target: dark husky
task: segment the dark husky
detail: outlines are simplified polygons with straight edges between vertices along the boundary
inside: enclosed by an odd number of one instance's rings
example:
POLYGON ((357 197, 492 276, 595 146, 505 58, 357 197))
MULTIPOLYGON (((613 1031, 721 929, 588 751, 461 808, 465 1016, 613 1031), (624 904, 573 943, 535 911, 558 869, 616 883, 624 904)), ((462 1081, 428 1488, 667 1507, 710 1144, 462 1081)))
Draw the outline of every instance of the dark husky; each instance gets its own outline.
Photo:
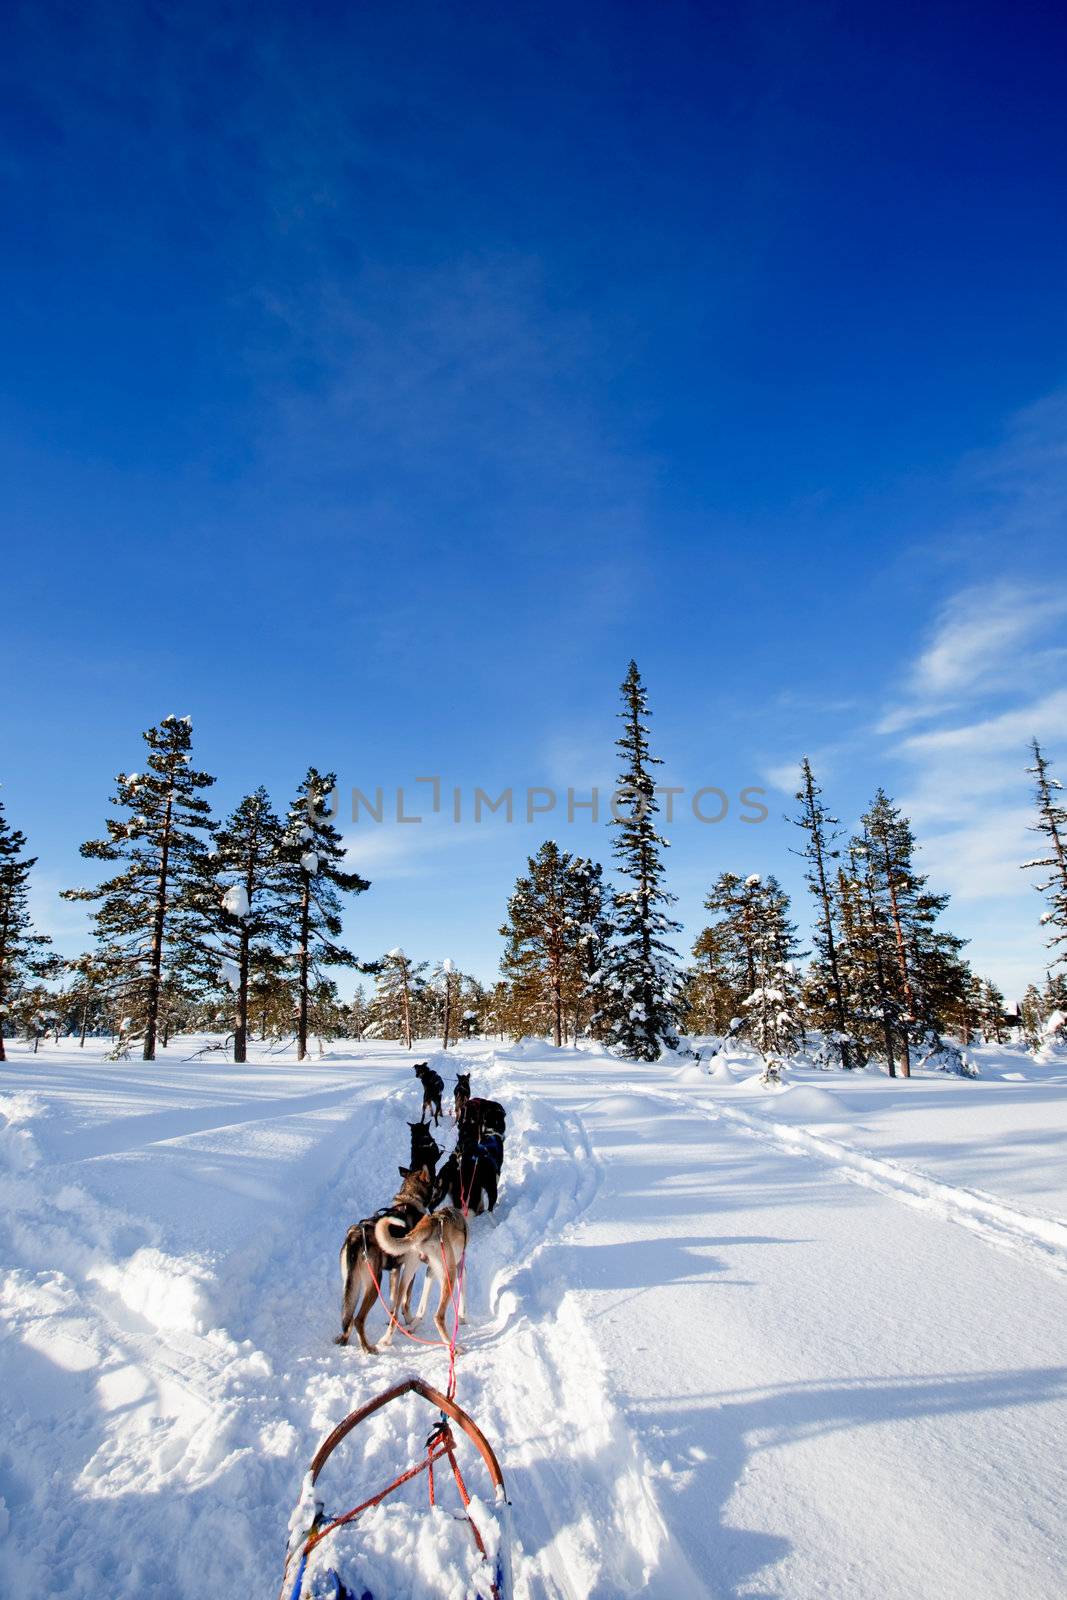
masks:
POLYGON ((457 1125, 463 1122, 466 1109, 471 1097, 470 1084, 470 1073, 457 1074, 454 1095, 454 1105, 455 1117, 457 1125))
MULTIPOLYGON (((442 1153, 441 1147, 436 1143, 428 1126, 422 1121, 414 1123, 409 1123, 411 1147, 410 1154, 410 1169, 415 1170, 426 1165, 432 1179, 435 1174, 437 1165, 442 1153)), ((400 1169, 402 1177, 405 1169, 400 1169)))
MULTIPOLYGON (((432 1180, 426 1166, 414 1170, 400 1169, 404 1181, 390 1205, 349 1228, 340 1255, 343 1292, 342 1331, 335 1343, 346 1345, 354 1327, 364 1353, 376 1353, 376 1348, 367 1341, 365 1330, 366 1318, 381 1288, 383 1300, 386 1275, 395 1272, 402 1258, 384 1253, 376 1237, 376 1224, 388 1218, 394 1225, 393 1232, 408 1233, 430 1210, 432 1180)), ((395 1291, 401 1286, 401 1279, 395 1279, 394 1302, 397 1298, 395 1291)), ((393 1304, 394 1316, 400 1307, 393 1304)))
POLYGON ((470 1098, 467 1103, 462 1121, 465 1127, 475 1133, 478 1137, 487 1132, 498 1134, 503 1137, 506 1131, 506 1114, 503 1106, 499 1103, 491 1100, 479 1098, 470 1098))
POLYGON ((427 1062, 414 1064, 413 1070, 422 1084, 423 1094, 422 1121, 428 1121, 428 1112, 433 1111, 435 1126, 441 1119, 442 1112, 441 1103, 444 1085, 443 1080, 438 1073, 430 1069, 427 1062))
POLYGON ((498 1183, 503 1161, 503 1137, 494 1131, 479 1135, 468 1122, 461 1128, 457 1145, 438 1174, 434 1190, 434 1205, 447 1195, 455 1205, 478 1215, 485 1211, 493 1212, 497 1199, 498 1183))

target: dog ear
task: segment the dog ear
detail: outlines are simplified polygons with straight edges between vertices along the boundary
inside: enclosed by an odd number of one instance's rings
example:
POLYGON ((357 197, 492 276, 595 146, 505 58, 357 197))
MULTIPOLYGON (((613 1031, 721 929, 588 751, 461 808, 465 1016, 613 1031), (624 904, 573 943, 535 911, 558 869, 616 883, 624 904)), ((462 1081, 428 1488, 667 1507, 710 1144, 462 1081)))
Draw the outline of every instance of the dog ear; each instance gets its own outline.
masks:
POLYGON ((410 1177, 412 1169, 405 1168, 401 1165, 398 1169, 399 1173, 402 1178, 410 1177))

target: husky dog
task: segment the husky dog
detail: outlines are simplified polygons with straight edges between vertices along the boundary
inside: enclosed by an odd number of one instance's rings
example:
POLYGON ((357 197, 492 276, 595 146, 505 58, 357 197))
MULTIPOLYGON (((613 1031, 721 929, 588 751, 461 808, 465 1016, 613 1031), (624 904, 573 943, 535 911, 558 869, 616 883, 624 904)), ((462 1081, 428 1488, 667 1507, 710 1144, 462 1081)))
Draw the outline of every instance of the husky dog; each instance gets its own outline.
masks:
POLYGON ((457 1074, 454 1095, 454 1102, 455 1118, 457 1125, 462 1124, 471 1095, 470 1090, 470 1073, 457 1074))
POLYGON ((470 1098, 467 1102, 462 1120, 463 1126, 478 1137, 487 1132, 498 1134, 503 1137, 506 1131, 506 1114, 503 1106, 498 1102, 481 1098, 470 1098))
POLYGON ((461 1128, 456 1147, 438 1173, 434 1189, 434 1204, 448 1195, 454 1204, 477 1215, 485 1211, 493 1212, 497 1198, 498 1182, 503 1160, 503 1138, 500 1134, 487 1132, 479 1135, 468 1120, 461 1128))
MULTIPOLYGON (((406 1233, 429 1211, 432 1180, 427 1168, 422 1166, 415 1170, 400 1168, 404 1182, 390 1205, 349 1228, 340 1255, 343 1296, 342 1331, 335 1342, 346 1346, 354 1326, 363 1352, 371 1354, 377 1350, 366 1338, 365 1321, 377 1296, 387 1274, 395 1271, 401 1259, 384 1251, 379 1238, 379 1224, 388 1232, 391 1227, 398 1227, 406 1233)), ((394 1284, 394 1315, 398 1306, 401 1283, 394 1284)))
POLYGON ((422 1120, 427 1123, 430 1111, 433 1112, 435 1126, 442 1118, 441 1102, 444 1085, 443 1080, 438 1073, 430 1069, 427 1062, 414 1064, 413 1071, 420 1080, 423 1090, 422 1120))
MULTIPOLYGON (((435 1176, 437 1163, 442 1153, 441 1147, 434 1140, 428 1126, 422 1121, 409 1124, 411 1145, 410 1167, 413 1171, 423 1166, 428 1169, 431 1179, 435 1176)), ((403 1177, 406 1169, 400 1168, 403 1177)))
MULTIPOLYGON (((399 1269, 394 1297, 394 1315, 403 1304, 409 1325, 415 1327, 425 1313, 432 1281, 440 1285, 439 1303, 433 1319, 443 1343, 449 1343, 445 1325, 445 1307, 458 1291, 458 1318, 464 1321, 465 1297, 460 1270, 467 1247, 468 1231, 463 1213, 455 1206, 447 1206, 421 1218, 409 1232, 399 1236, 391 1231, 389 1218, 382 1218, 375 1225, 375 1239, 380 1249, 399 1269), (410 1316, 410 1301, 414 1278, 420 1266, 426 1266, 426 1276, 421 1303, 413 1320, 410 1316)), ((394 1320, 381 1342, 383 1346, 390 1344, 396 1324, 394 1320)))

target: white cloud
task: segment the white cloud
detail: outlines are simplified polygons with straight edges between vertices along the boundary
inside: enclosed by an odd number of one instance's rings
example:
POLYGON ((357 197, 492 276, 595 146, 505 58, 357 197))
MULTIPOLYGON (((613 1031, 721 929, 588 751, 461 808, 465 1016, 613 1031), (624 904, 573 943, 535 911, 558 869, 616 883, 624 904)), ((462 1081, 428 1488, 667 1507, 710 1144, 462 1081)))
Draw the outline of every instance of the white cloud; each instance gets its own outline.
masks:
POLYGON ((891 734, 915 722, 940 715, 982 694, 1006 692, 1019 685, 1029 666, 1036 671, 1058 664, 1059 650, 1037 652, 1034 648, 1057 622, 1067 616, 1067 593, 1050 594, 1035 587, 1005 581, 969 587, 946 600, 929 632, 928 641, 905 680, 905 698, 884 715, 876 731, 891 734))

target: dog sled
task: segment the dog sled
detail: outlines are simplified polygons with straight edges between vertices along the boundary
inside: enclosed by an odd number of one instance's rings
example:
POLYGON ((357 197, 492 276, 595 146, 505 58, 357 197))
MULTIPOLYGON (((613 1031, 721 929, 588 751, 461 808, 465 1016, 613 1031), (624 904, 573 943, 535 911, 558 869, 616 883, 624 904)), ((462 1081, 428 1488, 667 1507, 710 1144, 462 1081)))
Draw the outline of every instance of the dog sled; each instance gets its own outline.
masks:
POLYGON ((301 1498, 293 1513, 279 1600, 396 1600, 382 1589, 374 1593, 358 1577, 347 1583, 341 1562, 330 1553, 338 1544, 333 1536, 382 1503, 402 1485, 426 1473, 430 1508, 437 1507, 438 1464, 445 1461, 451 1470, 460 1505, 455 1519, 466 1522, 470 1530, 471 1582, 467 1592, 489 1600, 512 1600, 510 1545, 510 1508, 499 1462, 483 1432, 455 1400, 416 1377, 410 1377, 353 1411, 323 1440, 310 1464, 301 1498), (426 1456, 347 1512, 329 1515, 316 1491, 322 1470, 335 1449, 358 1426, 387 1405, 410 1394, 416 1395, 438 1411, 439 1419, 426 1439, 426 1456), (457 1453, 456 1429, 474 1446, 491 1488, 493 1528, 479 1526, 457 1453))

